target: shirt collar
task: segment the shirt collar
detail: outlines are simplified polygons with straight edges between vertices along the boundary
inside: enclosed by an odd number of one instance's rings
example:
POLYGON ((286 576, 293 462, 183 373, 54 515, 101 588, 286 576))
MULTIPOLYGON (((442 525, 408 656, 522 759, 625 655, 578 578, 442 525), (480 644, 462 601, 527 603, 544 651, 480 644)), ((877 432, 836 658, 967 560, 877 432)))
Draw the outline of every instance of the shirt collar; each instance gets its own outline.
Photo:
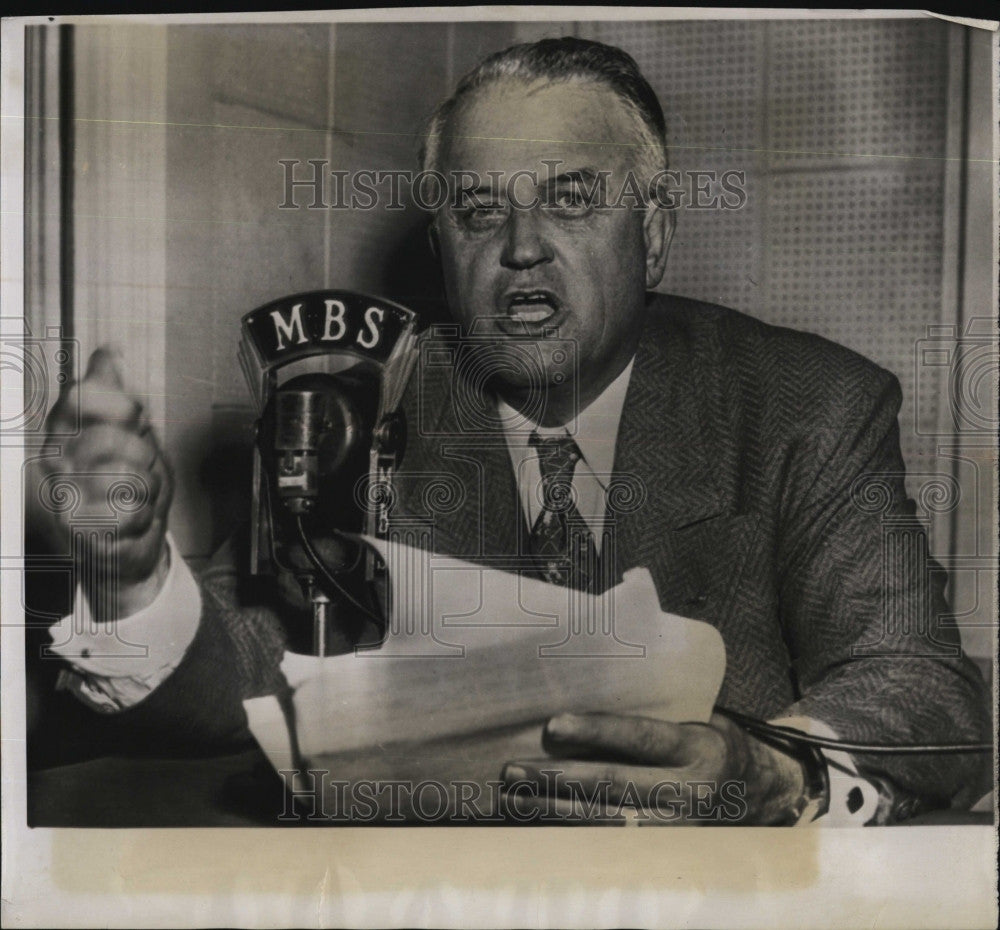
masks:
POLYGON ((517 429, 504 428, 506 440, 517 460, 523 459, 529 452, 529 439, 533 430, 541 436, 569 435, 574 438, 586 463, 594 474, 603 477, 599 479, 602 485, 606 485, 613 468, 617 434, 634 363, 634 357, 612 383, 568 424, 556 427, 542 427, 529 420, 498 398, 497 403, 501 420, 504 424, 517 423, 517 429))

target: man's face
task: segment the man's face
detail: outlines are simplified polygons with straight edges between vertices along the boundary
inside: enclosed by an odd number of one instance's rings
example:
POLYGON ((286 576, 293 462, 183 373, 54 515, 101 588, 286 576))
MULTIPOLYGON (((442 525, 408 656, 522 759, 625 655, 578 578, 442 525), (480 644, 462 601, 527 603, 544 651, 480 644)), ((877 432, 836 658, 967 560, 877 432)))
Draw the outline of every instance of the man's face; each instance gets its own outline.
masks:
MULTIPOLYGON (((596 184, 605 187, 604 203, 613 204, 635 162, 635 128, 612 90, 590 82, 547 83, 510 80, 481 88, 460 102, 442 142, 440 171, 450 180, 467 171, 479 184, 456 209, 451 203, 439 212, 436 226, 451 313, 469 330, 494 338, 501 348, 529 339, 538 348, 547 389, 562 384, 564 390, 575 373, 558 348, 570 339, 575 344, 581 403, 588 402, 621 371, 635 350, 643 315, 646 290, 659 282, 669 242, 669 224, 662 211, 648 211, 627 196, 622 207, 587 205, 586 196, 596 184)), ((522 365, 496 365, 500 389, 515 397, 534 385, 522 365)))

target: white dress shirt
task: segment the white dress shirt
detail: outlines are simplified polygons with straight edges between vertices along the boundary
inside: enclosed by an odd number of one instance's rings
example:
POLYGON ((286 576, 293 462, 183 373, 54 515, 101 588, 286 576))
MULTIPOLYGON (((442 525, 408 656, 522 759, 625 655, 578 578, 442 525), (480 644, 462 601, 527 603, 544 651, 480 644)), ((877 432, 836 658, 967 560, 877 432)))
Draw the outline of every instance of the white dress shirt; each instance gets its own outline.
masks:
POLYGON ((542 508, 541 473, 537 452, 529 444, 531 433, 536 431, 541 438, 569 436, 575 440, 582 457, 575 466, 572 484, 577 509, 593 533, 598 552, 601 546, 606 507, 606 491, 613 471, 617 434, 634 362, 634 358, 601 395, 566 425, 555 427, 538 426, 520 414, 503 401, 498 401, 498 410, 503 424, 516 424, 516 428, 505 428, 505 436, 516 478, 521 506, 530 531, 542 508))
POLYGON ((169 570, 163 586, 154 601, 132 616, 109 623, 95 623, 84 591, 79 585, 75 593, 74 612, 51 626, 52 651, 64 658, 73 668, 61 670, 55 687, 71 691, 83 702, 103 713, 111 713, 136 704, 151 693, 180 663, 198 629, 201 612, 201 594, 194 578, 168 532, 166 539, 169 556, 169 570))

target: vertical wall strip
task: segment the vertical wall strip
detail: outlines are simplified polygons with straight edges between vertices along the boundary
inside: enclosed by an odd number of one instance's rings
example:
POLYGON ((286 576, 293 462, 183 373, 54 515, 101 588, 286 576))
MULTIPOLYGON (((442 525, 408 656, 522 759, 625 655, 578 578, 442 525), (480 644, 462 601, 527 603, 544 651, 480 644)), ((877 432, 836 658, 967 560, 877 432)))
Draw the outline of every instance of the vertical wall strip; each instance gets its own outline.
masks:
MULTIPOLYGON (((950 281, 951 287, 943 287, 945 300, 943 324, 953 323, 956 336, 951 382, 941 386, 945 399, 939 423, 954 429, 954 447, 949 450, 952 477, 960 488, 962 480, 961 427, 960 412, 956 406, 962 399, 952 395, 951 385, 961 385, 962 348, 961 344, 965 323, 965 285, 967 253, 966 236, 969 186, 970 28, 956 25, 959 35, 954 35, 949 47, 952 53, 950 81, 956 85, 949 99, 956 112, 948 128, 955 136, 947 141, 946 156, 953 164, 946 163, 946 181, 953 178, 954 188, 948 193, 955 204, 951 225, 947 228, 947 234, 954 243, 953 252, 944 256, 947 267, 942 268, 944 281, 950 281)), ((963 549, 959 525, 961 512, 956 508, 949 513, 947 554, 952 559, 963 549)), ((951 579, 953 608, 957 602, 954 589, 960 584, 953 571, 951 579)))
POLYGON ((26 80, 24 138, 24 215, 23 219, 24 255, 23 295, 26 319, 30 330, 42 333, 44 328, 38 324, 40 307, 44 307, 44 240, 40 231, 45 213, 43 176, 44 168, 44 135, 46 126, 44 64, 47 33, 46 27, 25 27, 25 74, 26 80))
POLYGON ((59 28, 59 102, 58 122, 59 128, 59 263, 60 319, 63 337, 69 350, 66 361, 61 366, 63 374, 69 376, 73 373, 74 303, 74 150, 75 146, 74 63, 74 26, 62 24, 59 28))
MULTIPOLYGON (((337 25, 333 22, 329 26, 328 53, 327 102, 324 155, 326 163, 323 169, 326 182, 329 183, 334 151, 335 135, 336 131, 335 120, 337 116, 336 99, 337 86, 336 88, 337 25)), ((332 269, 333 225, 334 220, 333 211, 326 209, 324 223, 324 248, 323 252, 324 270, 323 279, 325 288, 337 287, 337 283, 331 280, 332 269)))

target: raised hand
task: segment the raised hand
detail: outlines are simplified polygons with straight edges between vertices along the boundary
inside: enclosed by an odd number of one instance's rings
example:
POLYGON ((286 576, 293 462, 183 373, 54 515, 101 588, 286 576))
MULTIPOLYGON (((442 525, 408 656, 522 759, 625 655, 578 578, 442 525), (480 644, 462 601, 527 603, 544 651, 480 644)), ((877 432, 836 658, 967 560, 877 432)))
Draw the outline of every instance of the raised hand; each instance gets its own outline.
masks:
POLYGON ((169 568, 165 534, 173 491, 173 476, 140 400, 125 391, 113 351, 101 347, 91 355, 85 377, 65 390, 47 418, 47 455, 36 463, 29 493, 28 520, 60 552, 68 552, 72 522, 114 513, 116 534, 110 541, 107 534, 85 534, 75 552, 78 567, 91 566, 95 570, 78 572, 96 619, 111 620, 134 613, 152 601, 162 586, 169 568), (79 417, 79 430, 70 435, 79 417), (117 571, 108 571, 113 562, 117 571))

